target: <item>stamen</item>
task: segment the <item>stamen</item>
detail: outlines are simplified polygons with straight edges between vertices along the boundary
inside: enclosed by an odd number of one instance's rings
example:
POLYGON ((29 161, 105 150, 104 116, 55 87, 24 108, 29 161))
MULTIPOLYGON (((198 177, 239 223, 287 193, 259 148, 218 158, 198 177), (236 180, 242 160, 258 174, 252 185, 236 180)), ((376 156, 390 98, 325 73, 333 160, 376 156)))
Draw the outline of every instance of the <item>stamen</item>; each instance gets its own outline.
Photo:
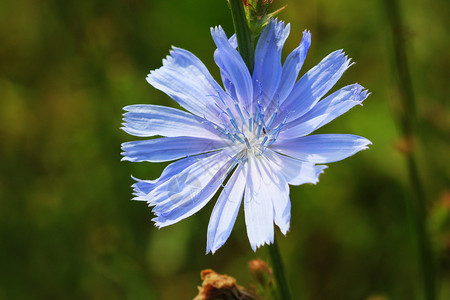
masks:
POLYGON ((244 140, 248 149, 251 149, 251 146, 247 138, 248 137, 244 137, 244 140))
POLYGON ((260 110, 258 107, 255 117, 255 122, 258 122, 259 124, 259 120, 260 110))
POLYGON ((221 109, 221 113, 219 115, 219 119, 222 121, 222 125, 225 127, 229 127, 226 125, 226 121, 223 117, 223 115, 227 115, 228 116, 226 112, 221 109))
POLYGON ((237 132, 241 132, 240 131, 236 122, 234 118, 231 118, 230 121, 233 126, 237 132))
POLYGON ((279 96, 278 94, 278 99, 276 109, 272 115, 270 120, 269 121, 267 125, 266 125, 269 130, 277 115, 279 110, 279 96))
POLYGON ((268 147, 264 147, 260 150, 262 151, 258 154, 258 156, 262 156, 267 148, 268 147))
POLYGON ((267 125, 266 125, 269 130, 271 129, 271 126, 277 115, 277 112, 274 112, 274 113, 269 121, 267 125))
POLYGON ((260 145, 262 148, 263 146, 268 139, 268 136, 265 136, 263 140, 260 145))
POLYGON ((260 116, 260 120, 259 121, 261 122, 258 122, 264 125, 265 124, 264 119, 265 116, 264 113, 263 114, 261 110, 260 116))
POLYGON ((222 103, 223 104, 226 106, 225 102, 224 101, 220 96, 214 95, 207 95, 205 96, 215 97, 219 99, 222 103))
POLYGON ((225 131, 225 130, 218 126, 214 123, 206 119, 205 115, 204 117, 204 121, 202 121, 208 124, 214 128, 214 129, 218 131, 222 134, 226 136, 230 135, 229 134, 229 133, 225 131))
POLYGON ((216 126, 216 128, 215 129, 219 131, 221 133, 227 136, 231 135, 230 134, 230 133, 221 128, 216 126))
POLYGON ((266 149, 267 148, 271 145, 276 141, 276 138, 274 138, 269 141, 270 142, 266 145, 266 149))
POLYGON ((262 125, 263 124, 259 123, 257 131, 257 134, 256 139, 259 139, 260 138, 260 134, 262 129, 262 125))
POLYGON ((243 141, 241 137, 238 136, 240 135, 234 134, 233 134, 233 137, 237 140, 243 144, 244 143, 244 139, 243 141))
POLYGON ((232 135, 229 133, 227 133, 227 136, 234 144, 236 141, 233 136, 234 135, 232 135))
POLYGON ((226 107, 228 108, 226 109, 228 114, 227 114, 229 118, 231 123, 237 132, 240 132, 238 125, 234 117, 234 116, 231 111, 230 108, 226 107))
POLYGON ((273 142, 269 143, 271 144, 276 140, 279 134, 286 123, 289 116, 289 114, 288 114, 280 125, 271 133, 271 137, 273 137, 273 138, 273 142), (272 136, 276 136, 274 137, 272 136))
POLYGON ((240 117, 243 124, 245 124, 245 122, 244 117, 240 108, 237 102, 235 105, 236 109, 238 112, 240 117))

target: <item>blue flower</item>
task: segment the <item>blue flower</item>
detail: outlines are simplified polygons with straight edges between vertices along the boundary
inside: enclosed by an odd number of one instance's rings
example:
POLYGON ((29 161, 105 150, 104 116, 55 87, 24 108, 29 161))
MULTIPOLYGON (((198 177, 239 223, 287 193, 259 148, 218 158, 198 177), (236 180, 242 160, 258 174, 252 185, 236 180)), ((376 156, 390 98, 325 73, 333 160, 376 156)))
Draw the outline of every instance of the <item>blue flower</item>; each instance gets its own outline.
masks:
POLYGON ((221 189, 220 194, 212 212, 207 232, 207 253, 213 253, 223 245, 229 237, 243 200, 248 238, 254 251, 262 245, 272 243, 274 238, 274 222, 285 235, 289 229, 291 204, 289 197, 289 185, 315 184, 326 166, 321 164, 339 161, 367 148, 371 142, 363 137, 346 134, 309 134, 362 102, 369 95, 361 85, 355 84, 344 87, 325 97, 351 63, 341 50, 331 53, 298 80, 298 76, 310 45, 310 33, 304 30, 301 44, 290 53, 282 66, 281 51, 290 30, 289 24, 272 20, 260 36, 255 53, 255 67, 252 75, 238 52, 235 36, 228 39, 221 27, 212 28, 211 33, 217 48, 213 57, 220 70, 224 89, 215 81, 203 63, 194 55, 186 50, 174 47, 159 69, 150 72, 147 79, 150 84, 168 95, 187 111, 156 105, 133 105, 125 107, 123 130, 132 135, 140 137, 162 136, 154 139, 127 142, 122 145, 124 160, 158 162, 175 161, 166 167, 159 178, 154 180, 137 180, 133 187, 136 200, 146 201, 156 216, 153 220, 158 228, 171 225, 196 213, 221 189))

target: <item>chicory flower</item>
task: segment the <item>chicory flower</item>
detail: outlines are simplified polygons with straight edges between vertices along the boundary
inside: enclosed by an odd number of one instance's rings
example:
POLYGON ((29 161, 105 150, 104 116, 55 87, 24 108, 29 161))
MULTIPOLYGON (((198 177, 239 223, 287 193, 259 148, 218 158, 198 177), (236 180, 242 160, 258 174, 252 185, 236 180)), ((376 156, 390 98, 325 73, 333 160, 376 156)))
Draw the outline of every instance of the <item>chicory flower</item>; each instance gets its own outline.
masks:
POLYGON ((159 69, 150 72, 146 80, 154 87, 165 93, 178 103, 184 110, 154 105, 133 105, 125 107, 123 130, 132 135, 140 137, 159 137, 151 139, 128 142, 122 145, 124 160, 158 162, 175 161, 166 167, 159 178, 152 180, 135 179, 134 190, 135 200, 146 201, 156 216, 153 220, 158 228, 171 225, 194 214, 204 207, 220 189, 220 194, 212 212, 207 232, 207 252, 213 253, 225 243, 230 234, 243 200, 247 233, 253 251, 262 245, 272 243, 274 238, 274 222, 285 235, 289 229, 291 204, 289 196, 289 185, 315 184, 328 163, 339 161, 367 148, 371 142, 363 137, 347 134, 310 134, 365 100, 369 93, 358 83, 346 86, 327 96, 326 95, 351 64, 350 59, 340 50, 331 53, 298 80, 298 76, 310 46, 311 34, 304 30, 302 40, 298 47, 291 52, 282 65, 281 60, 282 48, 289 34, 290 26, 272 19, 259 37, 255 53, 255 67, 251 74, 238 52, 235 36, 228 38, 221 27, 212 28, 211 33, 217 48, 214 54, 215 61, 220 69, 223 87, 215 81, 203 63, 189 51, 174 47, 159 69))

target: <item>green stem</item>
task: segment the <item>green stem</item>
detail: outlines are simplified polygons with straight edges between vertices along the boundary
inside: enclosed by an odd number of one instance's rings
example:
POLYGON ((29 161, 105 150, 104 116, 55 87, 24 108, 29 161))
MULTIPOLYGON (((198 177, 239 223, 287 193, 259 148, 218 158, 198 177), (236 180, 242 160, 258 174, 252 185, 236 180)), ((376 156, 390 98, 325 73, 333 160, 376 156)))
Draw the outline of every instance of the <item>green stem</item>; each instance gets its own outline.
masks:
MULTIPOLYGON (((426 226, 426 198, 420 177, 419 172, 414 154, 414 149, 411 149, 405 153, 411 187, 411 201, 407 200, 407 208, 415 230, 417 235, 417 240, 419 253, 419 257, 424 283, 424 289, 425 299, 430 300, 436 299, 436 282, 435 263, 433 257, 432 249, 426 226)), ((403 30, 403 24, 400 13, 397 0, 384 0, 386 6, 386 10, 390 23, 392 33, 395 58, 395 63, 398 75, 398 86, 403 113, 401 120, 402 133, 404 138, 412 142, 416 134, 416 110, 415 99, 407 57, 405 38, 403 30)))
POLYGON ((242 57, 248 68, 250 73, 254 72, 253 71, 254 63, 254 49, 252 41, 250 32, 246 18, 243 4, 243 0, 229 0, 233 22, 236 34, 238 45, 238 50, 242 57))
POLYGON ((269 253, 272 263, 272 268, 274 272, 276 282, 276 286, 278 291, 280 295, 280 300, 290 300, 291 296, 287 280, 285 273, 283 264, 279 250, 277 242, 276 237, 274 237, 274 243, 268 246, 269 253))

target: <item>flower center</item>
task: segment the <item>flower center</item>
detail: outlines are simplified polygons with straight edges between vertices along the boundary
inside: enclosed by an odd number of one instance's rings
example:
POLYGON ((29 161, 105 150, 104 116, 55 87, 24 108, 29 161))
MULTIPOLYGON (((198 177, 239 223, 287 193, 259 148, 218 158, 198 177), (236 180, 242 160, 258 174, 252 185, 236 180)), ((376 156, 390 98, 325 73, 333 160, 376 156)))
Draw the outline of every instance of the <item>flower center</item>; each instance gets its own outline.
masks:
POLYGON ((275 121, 279 111, 279 102, 274 109, 263 108, 259 99, 250 113, 247 108, 243 108, 236 100, 233 105, 228 105, 222 100, 222 106, 218 106, 221 112, 219 116, 221 123, 220 125, 214 123, 206 120, 210 124, 226 138, 230 140, 235 145, 240 147, 239 151, 242 155, 242 159, 246 159, 248 155, 260 156, 264 154, 265 150, 276 141, 277 137, 287 121, 287 117, 280 123, 276 126, 275 121))

